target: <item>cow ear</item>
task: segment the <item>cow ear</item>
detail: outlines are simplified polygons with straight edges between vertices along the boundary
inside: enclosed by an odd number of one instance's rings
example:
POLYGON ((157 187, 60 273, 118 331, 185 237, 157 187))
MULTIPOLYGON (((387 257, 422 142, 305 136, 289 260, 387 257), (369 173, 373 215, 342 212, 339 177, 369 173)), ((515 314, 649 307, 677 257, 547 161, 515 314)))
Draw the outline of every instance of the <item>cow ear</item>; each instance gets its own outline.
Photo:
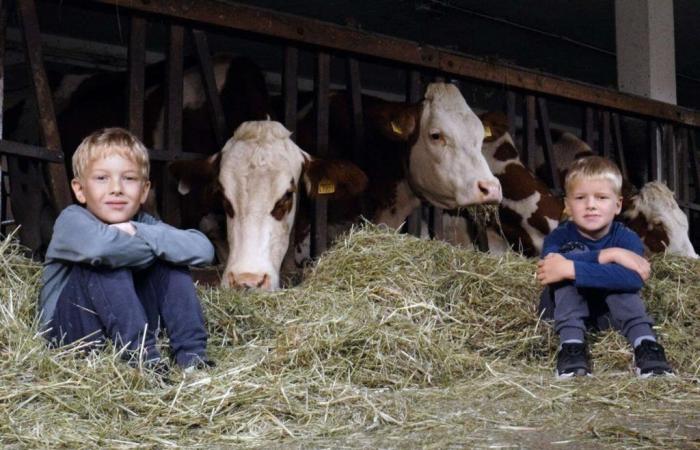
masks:
POLYGON ((216 180, 219 170, 220 157, 221 153, 219 152, 206 159, 200 160, 192 160, 174 161, 169 166, 169 171, 178 181, 178 192, 182 195, 187 195, 192 189, 192 187, 200 187, 205 186, 216 180))
POLYGON ((305 159, 303 167, 303 180, 308 195, 313 198, 324 196, 335 199, 341 199, 353 197, 363 193, 367 186, 368 179, 365 173, 356 165, 348 161, 340 160, 305 159))
POLYGON ((379 132, 385 137, 391 140, 396 141, 409 142, 417 131, 422 106, 419 104, 409 105, 394 103, 382 103, 368 107, 366 113, 367 117, 366 122, 372 124, 377 124, 379 132))
POLYGON ((496 140, 505 134, 508 130, 508 120, 506 115, 500 111, 492 111, 481 114, 479 117, 483 124, 485 133, 484 138, 486 142, 496 140))

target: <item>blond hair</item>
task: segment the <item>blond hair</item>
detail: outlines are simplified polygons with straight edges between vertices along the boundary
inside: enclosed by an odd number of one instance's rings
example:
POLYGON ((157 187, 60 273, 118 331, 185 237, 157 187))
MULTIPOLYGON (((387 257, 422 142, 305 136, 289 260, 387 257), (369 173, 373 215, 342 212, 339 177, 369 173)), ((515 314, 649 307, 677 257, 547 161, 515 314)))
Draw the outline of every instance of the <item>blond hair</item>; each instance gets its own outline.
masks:
POLYGON ((91 162, 99 158, 105 158, 116 154, 132 161, 140 167, 140 175, 147 181, 149 177, 150 165, 148 151, 140 140, 126 129, 115 127, 97 130, 85 137, 74 153, 72 159, 72 165, 74 177, 82 179, 86 169, 91 162))
POLYGON ((583 180, 606 180, 611 182, 614 191, 616 195, 620 196, 622 189, 622 176, 620 170, 614 162, 608 159, 598 156, 589 156, 576 160, 570 166, 565 179, 565 190, 567 193, 571 192, 574 183, 583 180))

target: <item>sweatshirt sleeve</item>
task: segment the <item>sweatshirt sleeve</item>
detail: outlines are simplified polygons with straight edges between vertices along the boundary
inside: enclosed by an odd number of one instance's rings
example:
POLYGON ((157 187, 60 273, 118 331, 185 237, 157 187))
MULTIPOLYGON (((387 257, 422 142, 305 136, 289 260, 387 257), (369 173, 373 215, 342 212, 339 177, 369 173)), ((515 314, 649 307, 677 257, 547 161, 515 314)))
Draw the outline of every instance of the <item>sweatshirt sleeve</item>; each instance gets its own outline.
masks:
POLYGON ((592 262, 574 261, 575 275, 575 287, 596 288, 624 292, 638 292, 643 286, 643 281, 637 273, 620 265, 614 263, 606 264, 600 264, 596 262, 592 262))
POLYGON ((182 230, 148 216, 142 222, 132 222, 137 229, 136 236, 144 240, 156 257, 177 265, 189 265, 196 266, 210 264, 214 257, 214 247, 204 234, 194 229, 182 230))
POLYGON ((46 257, 52 259, 114 268, 121 267, 141 267, 146 266, 155 260, 155 255, 145 240, 138 236, 132 236, 100 221, 79 205, 72 205, 63 210, 55 222, 51 241, 47 251, 46 257))

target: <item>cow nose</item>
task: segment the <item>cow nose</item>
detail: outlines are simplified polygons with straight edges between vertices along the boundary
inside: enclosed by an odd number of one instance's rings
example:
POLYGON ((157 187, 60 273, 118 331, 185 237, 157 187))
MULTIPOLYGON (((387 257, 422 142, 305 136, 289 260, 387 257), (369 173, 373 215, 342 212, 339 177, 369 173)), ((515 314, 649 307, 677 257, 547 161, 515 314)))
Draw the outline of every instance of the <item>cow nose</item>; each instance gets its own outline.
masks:
POLYGON ((229 282, 231 286, 239 288, 250 289, 257 289, 270 290, 270 276, 266 273, 259 274, 253 273, 245 273, 237 274, 229 273, 229 282))
POLYGON ((492 202, 497 203, 502 200, 502 195, 500 182, 497 180, 493 181, 485 180, 478 180, 476 183, 476 187, 482 196, 482 200, 484 203, 488 203, 492 202))

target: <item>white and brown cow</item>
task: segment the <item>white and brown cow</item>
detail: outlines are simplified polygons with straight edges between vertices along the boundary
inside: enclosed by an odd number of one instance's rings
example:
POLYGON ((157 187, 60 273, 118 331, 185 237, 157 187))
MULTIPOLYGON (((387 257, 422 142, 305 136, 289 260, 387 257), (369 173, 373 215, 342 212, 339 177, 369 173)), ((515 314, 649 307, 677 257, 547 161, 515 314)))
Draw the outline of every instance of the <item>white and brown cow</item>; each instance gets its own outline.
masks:
POLYGON ((363 192, 367 182, 365 175, 353 164, 340 161, 324 160, 314 158, 297 146, 290 138, 290 132, 280 123, 273 121, 250 121, 242 124, 220 152, 203 161, 175 163, 170 167, 179 180, 179 192, 184 195, 189 194, 193 184, 209 190, 205 192, 222 205, 226 216, 227 258, 222 282, 223 286, 254 288, 273 290, 279 288, 280 268, 288 249, 290 236, 295 220, 300 189, 304 188, 309 197, 325 196, 332 199, 348 198, 363 192))

